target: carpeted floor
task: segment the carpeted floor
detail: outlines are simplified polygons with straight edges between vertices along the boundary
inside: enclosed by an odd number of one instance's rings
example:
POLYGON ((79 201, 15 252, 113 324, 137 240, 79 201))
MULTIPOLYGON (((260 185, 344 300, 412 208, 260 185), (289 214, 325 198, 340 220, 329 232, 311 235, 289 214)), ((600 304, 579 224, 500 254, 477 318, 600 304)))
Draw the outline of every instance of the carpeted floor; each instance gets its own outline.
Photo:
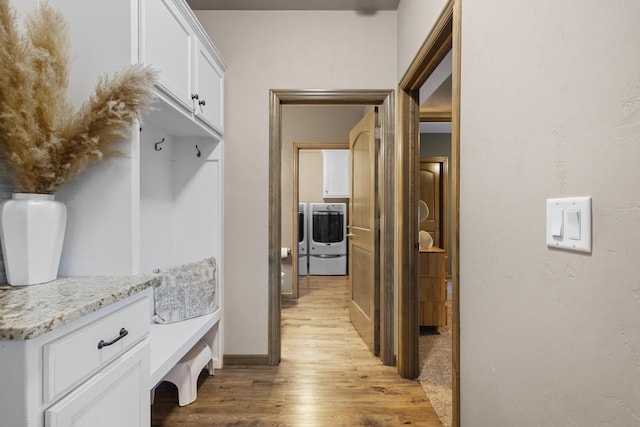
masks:
POLYGON ((448 325, 434 330, 425 327, 421 327, 421 334, 419 340, 419 348, 421 373, 418 379, 427 396, 438 415, 444 427, 450 427, 452 423, 452 369, 451 360, 452 356, 451 315, 451 305, 449 297, 447 308, 448 318, 448 325))

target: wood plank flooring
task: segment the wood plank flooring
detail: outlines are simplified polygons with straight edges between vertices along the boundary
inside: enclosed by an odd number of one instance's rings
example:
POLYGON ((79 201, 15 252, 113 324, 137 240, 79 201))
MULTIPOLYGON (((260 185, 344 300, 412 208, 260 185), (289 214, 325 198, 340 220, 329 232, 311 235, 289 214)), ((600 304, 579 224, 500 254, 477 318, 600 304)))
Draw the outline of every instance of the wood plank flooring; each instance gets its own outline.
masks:
POLYGON ((212 377, 202 374, 199 381, 198 398, 193 404, 182 408, 177 406, 177 390, 172 384, 164 383, 157 389, 155 403, 152 408, 152 426, 184 427, 189 426, 332 426, 442 426, 418 381, 400 379, 395 367, 383 366, 379 360, 371 354, 349 321, 347 283, 344 277, 310 276, 300 281, 300 298, 296 300, 283 299, 282 318, 282 360, 279 366, 226 366, 212 377))

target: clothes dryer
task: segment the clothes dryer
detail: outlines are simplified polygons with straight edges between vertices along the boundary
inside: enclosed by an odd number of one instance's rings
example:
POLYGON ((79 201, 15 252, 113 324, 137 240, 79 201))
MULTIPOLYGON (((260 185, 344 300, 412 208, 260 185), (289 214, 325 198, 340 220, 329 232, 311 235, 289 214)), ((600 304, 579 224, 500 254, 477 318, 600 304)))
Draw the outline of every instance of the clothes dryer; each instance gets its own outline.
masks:
POLYGON ((308 233, 308 203, 299 203, 298 206, 298 275, 308 275, 308 244, 309 240, 307 235, 308 233))

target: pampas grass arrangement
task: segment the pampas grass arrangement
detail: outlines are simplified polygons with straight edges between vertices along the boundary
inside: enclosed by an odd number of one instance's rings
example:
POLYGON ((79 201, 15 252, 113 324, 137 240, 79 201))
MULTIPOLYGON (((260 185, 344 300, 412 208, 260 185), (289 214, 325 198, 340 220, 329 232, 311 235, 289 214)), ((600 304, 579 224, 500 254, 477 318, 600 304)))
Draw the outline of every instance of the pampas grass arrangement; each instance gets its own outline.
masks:
POLYGON ((116 142, 130 137, 131 126, 150 105, 153 99, 152 89, 158 74, 148 66, 134 64, 111 77, 102 77, 89 100, 76 110, 66 99, 69 78, 70 44, 67 25, 62 15, 45 3, 27 16, 24 35, 17 30, 15 11, 10 8, 8 0, 0 0, 0 153, 7 161, 16 187, 19 192, 52 194, 91 165, 118 153, 116 142))

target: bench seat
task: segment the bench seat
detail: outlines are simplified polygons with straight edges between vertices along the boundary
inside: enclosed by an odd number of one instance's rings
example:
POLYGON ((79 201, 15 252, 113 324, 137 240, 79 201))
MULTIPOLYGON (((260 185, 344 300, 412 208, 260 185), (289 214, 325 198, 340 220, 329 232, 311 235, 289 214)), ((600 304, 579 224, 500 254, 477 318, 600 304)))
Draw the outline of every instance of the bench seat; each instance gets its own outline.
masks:
POLYGON ((219 356, 217 350, 219 339, 217 325, 220 321, 221 309, 219 308, 212 313, 190 319, 167 324, 152 324, 150 334, 150 367, 151 379, 150 384, 153 389, 167 374, 198 342, 202 341, 205 336, 215 334, 207 340, 214 356, 214 362, 220 363, 220 360, 216 360, 219 356))

